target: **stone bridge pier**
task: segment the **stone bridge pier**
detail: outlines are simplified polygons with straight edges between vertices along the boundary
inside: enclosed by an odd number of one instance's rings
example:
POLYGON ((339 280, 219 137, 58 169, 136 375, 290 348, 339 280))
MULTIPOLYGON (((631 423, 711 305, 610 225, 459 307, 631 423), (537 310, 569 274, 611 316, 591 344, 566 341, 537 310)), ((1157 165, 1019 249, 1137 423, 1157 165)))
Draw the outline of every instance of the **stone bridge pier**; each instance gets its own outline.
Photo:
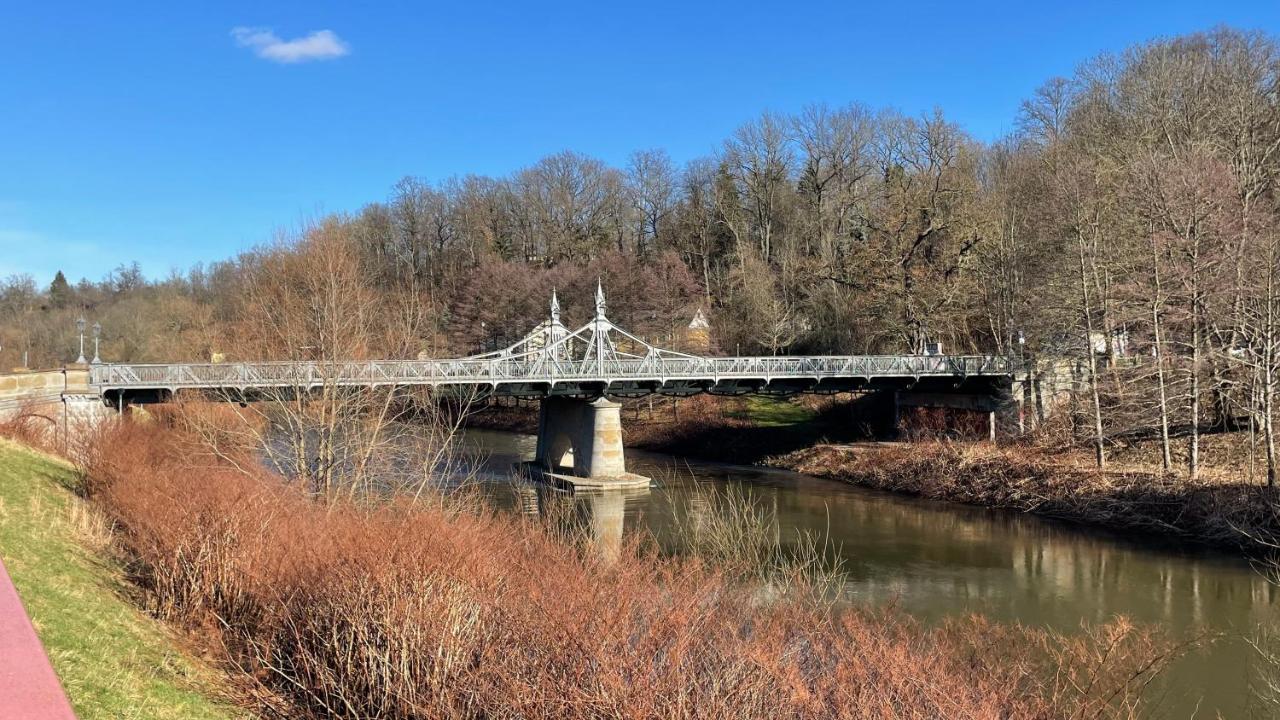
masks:
POLYGON ((541 401, 536 456, 530 467, 533 473, 557 483, 571 485, 577 488, 614 488, 647 487, 650 479, 627 471, 622 436, 620 404, 603 397, 593 400, 565 397, 547 397, 541 401))

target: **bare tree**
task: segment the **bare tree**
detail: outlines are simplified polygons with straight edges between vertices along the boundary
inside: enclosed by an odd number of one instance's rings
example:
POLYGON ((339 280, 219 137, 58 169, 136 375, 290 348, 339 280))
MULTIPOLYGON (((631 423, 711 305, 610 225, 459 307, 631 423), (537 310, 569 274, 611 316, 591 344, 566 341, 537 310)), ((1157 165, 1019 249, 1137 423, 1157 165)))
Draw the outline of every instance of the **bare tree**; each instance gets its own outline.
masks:
POLYGON ((636 253, 645 257, 653 250, 662 246, 668 220, 675 207, 677 180, 677 173, 667 153, 662 150, 647 150, 633 153, 628 162, 627 175, 632 201, 639 220, 639 226, 636 233, 636 253))
POLYGON ((861 105, 855 104, 836 110, 820 105, 807 107, 793 122, 793 131, 802 152, 799 192, 807 207, 810 231, 805 234, 805 254, 816 254, 828 264, 837 263, 846 249, 845 245, 862 227, 871 176, 874 170, 871 149, 875 130, 873 114, 861 105))
POLYGON ((419 295, 410 290, 380 291, 368 281, 367 269, 351 224, 333 218, 305 230, 300 239, 258 250, 245 258, 245 275, 240 288, 240 307, 227 340, 237 357, 294 361, 280 370, 279 385, 258 395, 226 398, 241 421, 219 433, 235 435, 235 445, 259 449, 271 465, 321 498, 353 497, 409 487, 417 492, 437 475, 427 467, 440 465, 448 455, 455 424, 428 395, 394 387, 360 388, 341 386, 336 380, 353 366, 378 358, 414 356, 420 347, 426 312, 419 295), (397 423, 414 409, 427 412, 427 422, 397 423), (422 462, 406 464, 411 455, 422 462))
POLYGON ((971 141, 954 125, 937 113, 919 120, 888 113, 881 118, 876 150, 882 182, 869 223, 871 249, 866 258, 879 266, 876 273, 904 344, 914 352, 922 352, 925 342, 943 329, 931 325, 957 300, 968 277, 963 268, 982 239, 981 224, 975 211, 977 157, 971 141))
POLYGON ((749 220, 749 232, 754 239, 760 256, 767 264, 774 259, 776 236, 783 226, 786 208, 793 189, 790 181, 794 158, 789 142, 787 122, 779 116, 766 113, 757 120, 740 127, 725 144, 723 161, 729 178, 733 181, 741 209, 749 220))

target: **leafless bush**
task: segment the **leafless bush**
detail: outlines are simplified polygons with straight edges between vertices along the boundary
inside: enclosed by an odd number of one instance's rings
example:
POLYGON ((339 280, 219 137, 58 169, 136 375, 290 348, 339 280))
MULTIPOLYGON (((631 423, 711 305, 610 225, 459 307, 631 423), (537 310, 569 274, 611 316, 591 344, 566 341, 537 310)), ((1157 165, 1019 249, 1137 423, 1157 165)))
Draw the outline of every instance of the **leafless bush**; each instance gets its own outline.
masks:
POLYGON ((146 589, 151 610, 178 623, 202 630, 243 676, 259 684, 264 707, 284 715, 347 718, 520 717, 527 718, 672 717, 1049 718, 1087 709, 1090 715, 1129 717, 1132 707, 1106 696, 1140 664, 1162 656, 1150 635, 1125 626, 1076 640, 1012 628, 971 625, 928 630, 895 613, 835 609, 795 598, 762 603, 752 583, 742 584, 700 559, 665 560, 633 543, 610 563, 577 551, 537 526, 483 513, 453 513, 410 501, 378 504, 320 503, 268 472, 248 473, 229 464, 190 463, 173 428, 123 423, 101 437, 88 465, 95 500, 119 523, 133 578, 146 589), (1059 686, 1055 678, 1081 678, 1105 673, 1109 684, 1059 686))
POLYGON ((835 596, 842 588, 845 580, 842 562, 830 546, 828 537, 805 531, 785 543, 775 509, 745 486, 729 484, 721 490, 713 487, 697 488, 683 499, 684 507, 677 512, 676 533, 688 554, 737 577, 762 583, 777 591, 801 589, 823 596, 835 596))
POLYGON ((29 446, 49 452, 58 452, 62 450, 63 430, 58 419, 48 411, 31 404, 24 404, 0 423, 0 436, 6 437, 29 446))

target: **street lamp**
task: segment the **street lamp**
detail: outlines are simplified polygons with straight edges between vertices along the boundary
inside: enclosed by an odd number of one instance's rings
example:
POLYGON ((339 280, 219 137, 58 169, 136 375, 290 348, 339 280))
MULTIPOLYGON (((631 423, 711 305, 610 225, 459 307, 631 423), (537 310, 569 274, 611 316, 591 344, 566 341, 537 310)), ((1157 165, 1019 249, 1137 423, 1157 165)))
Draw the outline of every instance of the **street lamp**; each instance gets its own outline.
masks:
POLYGON ((76 361, 77 364, 87 364, 84 354, 84 334, 86 327, 86 321, 82 316, 75 321, 79 336, 79 355, 76 361))
POLYGON ((100 323, 95 321, 94 325, 92 327, 92 332, 94 340, 94 356, 92 362, 94 364, 99 364, 102 362, 99 356, 99 344, 102 327, 100 323))

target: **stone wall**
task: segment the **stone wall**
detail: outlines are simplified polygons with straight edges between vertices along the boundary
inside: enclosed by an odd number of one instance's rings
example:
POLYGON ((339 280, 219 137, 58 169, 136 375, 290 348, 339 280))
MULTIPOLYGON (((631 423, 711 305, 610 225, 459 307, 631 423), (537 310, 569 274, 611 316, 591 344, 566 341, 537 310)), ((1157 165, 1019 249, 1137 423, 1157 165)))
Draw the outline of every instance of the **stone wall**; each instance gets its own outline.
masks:
POLYGON ((83 379, 77 378, 72 380, 83 386, 83 391, 88 392, 88 371, 64 370, 52 370, 16 374, 0 375, 0 415, 10 415, 25 406, 52 402, 60 404, 62 395, 68 386, 70 372, 83 375, 83 379))
POLYGON ((56 433, 60 442, 64 444, 101 420, 113 416, 113 410, 104 404, 100 395, 90 387, 88 368, 75 366, 62 369, 0 375, 0 422, 21 422, 30 424, 31 428, 56 433))

